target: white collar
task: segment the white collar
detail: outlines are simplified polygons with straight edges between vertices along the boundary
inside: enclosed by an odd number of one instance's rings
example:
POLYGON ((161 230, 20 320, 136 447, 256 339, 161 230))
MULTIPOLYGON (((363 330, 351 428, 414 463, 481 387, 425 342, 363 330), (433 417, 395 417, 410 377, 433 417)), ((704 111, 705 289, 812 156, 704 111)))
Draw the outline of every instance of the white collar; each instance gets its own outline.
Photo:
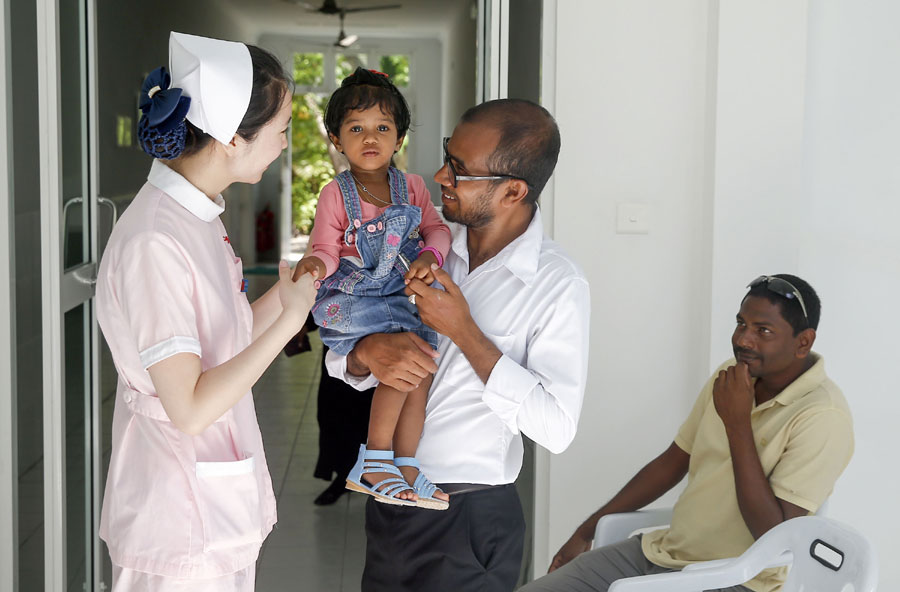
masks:
POLYGON ((168 195, 195 216, 205 222, 209 222, 222 214, 225 209, 225 202, 220 193, 212 200, 180 174, 169 167, 159 159, 154 159, 147 180, 153 185, 168 195))
MULTIPOLYGON (((539 207, 536 206, 534 214, 526 230, 508 244, 495 256, 484 264, 490 268, 504 266, 527 285, 531 284, 537 272, 541 248, 544 240, 544 231, 539 207)), ((467 243, 467 227, 458 224, 451 248, 462 259, 468 263, 469 259, 467 243)))

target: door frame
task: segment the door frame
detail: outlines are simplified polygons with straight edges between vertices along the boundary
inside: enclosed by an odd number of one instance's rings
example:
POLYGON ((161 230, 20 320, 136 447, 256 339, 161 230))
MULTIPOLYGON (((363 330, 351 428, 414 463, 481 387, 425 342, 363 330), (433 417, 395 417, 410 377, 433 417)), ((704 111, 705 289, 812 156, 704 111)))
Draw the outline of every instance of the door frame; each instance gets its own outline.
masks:
POLYGON ((91 554, 85 568, 89 573, 88 584, 95 590, 99 589, 100 542, 97 535, 99 519, 99 398, 97 382, 99 339, 93 300, 93 285, 98 257, 96 180, 98 176, 96 116, 96 21, 94 0, 84 0, 85 37, 81 48, 87 73, 87 125, 82 127, 83 138, 88 144, 83 163, 88 189, 83 202, 88 211, 89 252, 88 261, 68 271, 64 270, 62 251, 64 236, 61 202, 62 191, 61 94, 59 70, 59 13, 57 0, 36 0, 37 25, 38 97, 41 234, 44 238, 41 249, 43 382, 44 534, 44 569, 46 590, 66 590, 66 498, 65 385, 64 314, 73 308, 85 305, 88 350, 85 355, 86 392, 90 399, 85 418, 85 432, 90 434, 85 443, 85 463, 91 465, 87 511, 91 521, 85 549, 91 554))
MULTIPOLYGON (((17 444, 15 352, 15 283, 9 280, 0 292, 0 534, 0 583, 0 589, 13 590, 17 589, 18 557, 17 493, 17 444)), ((10 137, 11 131, 11 86, 8 82, 10 52, 8 31, 9 21, 9 1, 0 0, 0 46, 4 59, 0 59, 0 80, 2 85, 0 95, 0 120, 5 131, 0 138, 0 154, 5 155, 0 161, 0 232, 5 238, 0 241, 0 277, 15 278, 14 248, 15 244, 14 203, 12 196, 12 157, 10 137)))
POLYGON ((63 440, 64 390, 61 368, 63 364, 62 338, 61 279, 62 272, 60 224, 61 154, 59 108, 58 9, 54 0, 36 0, 38 78, 40 212, 41 233, 44 238, 41 248, 43 385, 44 542, 45 589, 65 590, 65 515, 63 486, 65 453, 63 440))

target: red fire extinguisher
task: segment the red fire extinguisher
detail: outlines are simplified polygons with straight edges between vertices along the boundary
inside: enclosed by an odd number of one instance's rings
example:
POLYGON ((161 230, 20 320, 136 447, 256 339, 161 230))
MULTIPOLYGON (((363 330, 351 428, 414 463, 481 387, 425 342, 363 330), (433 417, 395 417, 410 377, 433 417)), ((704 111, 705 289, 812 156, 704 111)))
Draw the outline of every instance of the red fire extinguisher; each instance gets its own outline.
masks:
POLYGON ((262 253, 270 250, 275 247, 275 224, 274 215, 270 209, 269 205, 266 205, 264 209, 258 215, 256 219, 256 247, 257 253, 262 253))

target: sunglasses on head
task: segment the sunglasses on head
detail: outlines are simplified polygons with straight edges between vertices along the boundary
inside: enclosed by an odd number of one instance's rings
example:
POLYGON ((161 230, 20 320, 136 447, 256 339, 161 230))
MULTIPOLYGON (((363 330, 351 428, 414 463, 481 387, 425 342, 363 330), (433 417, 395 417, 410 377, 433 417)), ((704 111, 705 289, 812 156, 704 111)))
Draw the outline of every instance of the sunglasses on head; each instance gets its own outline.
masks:
POLYGON ((748 284, 747 288, 752 288, 764 284, 768 290, 783 297, 791 300, 796 299, 800 305, 808 327, 809 321, 806 306, 801 294, 797 288, 787 280, 773 276, 761 275, 748 284))
POLYGON ((448 151, 449 136, 443 139, 443 162, 447 167, 450 181, 453 188, 457 187, 459 181, 493 180, 512 179, 523 181, 530 187, 532 186, 528 181, 520 177, 503 174, 477 175, 459 175, 456 170, 453 164, 453 158, 448 151))

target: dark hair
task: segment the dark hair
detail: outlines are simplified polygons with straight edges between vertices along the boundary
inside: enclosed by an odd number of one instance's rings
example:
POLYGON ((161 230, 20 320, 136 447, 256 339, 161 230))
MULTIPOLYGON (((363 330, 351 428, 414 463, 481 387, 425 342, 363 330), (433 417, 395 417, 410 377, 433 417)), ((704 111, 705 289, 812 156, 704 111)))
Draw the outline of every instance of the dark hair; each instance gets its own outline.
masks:
POLYGON ((806 308, 807 318, 805 318, 799 301, 795 298, 787 298, 769 289, 766 282, 762 282, 749 290, 744 299, 751 296, 764 298, 779 306, 782 317, 792 326, 794 337, 807 328, 817 329, 820 318, 821 308, 820 300, 815 290, 804 280, 796 276, 788 274, 779 274, 771 276, 782 279, 793 285, 801 295, 806 308))
MULTIPOLYGON (((294 82, 288 76, 279 60, 267 50, 248 44, 253 70, 253 79, 251 95, 247 110, 236 132, 245 141, 251 142, 263 127, 277 114, 286 95, 292 92, 294 82)), ((187 130, 184 149, 179 156, 186 156, 201 151, 215 139, 185 119, 187 130)))
POLYGON ((325 108, 324 123, 328 132, 335 136, 339 136, 341 125, 349 112, 355 110, 365 110, 377 105, 385 112, 392 116, 397 130, 398 139, 404 137, 409 130, 411 119, 409 107, 404 97, 386 74, 358 67, 354 72, 343 80, 340 87, 331 95, 325 108))
POLYGON ((527 204, 535 205, 540 194, 553 172, 558 159, 561 142, 558 126, 550 113, 540 105, 524 99, 499 99, 486 102, 468 109, 461 117, 460 123, 482 122, 499 130, 500 138, 496 148, 487 160, 491 173, 508 175, 525 180, 529 185, 529 192, 525 199, 527 204))

